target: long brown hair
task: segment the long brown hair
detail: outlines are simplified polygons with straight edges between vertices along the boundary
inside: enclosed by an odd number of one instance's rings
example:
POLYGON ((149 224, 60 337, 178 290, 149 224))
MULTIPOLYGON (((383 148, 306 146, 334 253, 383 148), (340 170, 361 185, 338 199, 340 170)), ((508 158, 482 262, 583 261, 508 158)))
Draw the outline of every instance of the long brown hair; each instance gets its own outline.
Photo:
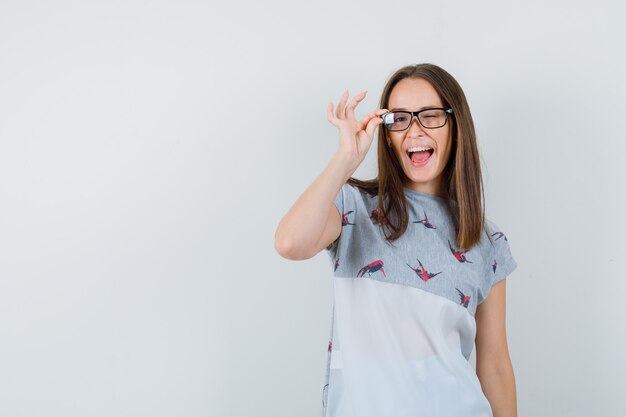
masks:
MULTIPOLYGON (((435 88, 445 107, 452 107, 453 113, 448 120, 451 125, 451 150, 449 159, 442 173, 443 186, 446 193, 447 202, 457 234, 455 244, 462 250, 467 250, 480 242, 482 230, 486 227, 484 205, 484 191, 475 131, 472 116, 464 92, 456 80, 446 71, 438 66, 428 63, 404 66, 391 75, 384 88, 378 108, 388 108, 389 97, 393 89, 400 80, 407 78, 418 78, 426 80, 435 88)), ((408 204, 403 187, 407 179, 400 162, 388 142, 385 129, 381 124, 378 130, 378 177, 370 180, 361 180, 350 177, 347 182, 358 187, 371 195, 378 195, 377 211, 384 221, 378 221, 385 238, 390 243, 399 238, 407 229, 409 220, 408 204)), ((491 243, 490 233, 486 233, 491 243)))

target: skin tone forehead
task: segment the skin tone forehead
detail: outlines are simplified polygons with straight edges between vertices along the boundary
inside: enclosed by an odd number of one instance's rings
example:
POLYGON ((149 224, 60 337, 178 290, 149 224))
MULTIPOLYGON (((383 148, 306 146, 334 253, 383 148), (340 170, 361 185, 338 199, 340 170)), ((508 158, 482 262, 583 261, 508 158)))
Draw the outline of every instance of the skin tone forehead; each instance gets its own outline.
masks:
POLYGON ((421 79, 415 79, 405 78, 397 83, 394 87, 390 95, 388 108, 391 110, 398 110, 402 109, 410 111, 417 111, 424 108, 437 107, 444 107, 435 89, 428 81, 421 79))

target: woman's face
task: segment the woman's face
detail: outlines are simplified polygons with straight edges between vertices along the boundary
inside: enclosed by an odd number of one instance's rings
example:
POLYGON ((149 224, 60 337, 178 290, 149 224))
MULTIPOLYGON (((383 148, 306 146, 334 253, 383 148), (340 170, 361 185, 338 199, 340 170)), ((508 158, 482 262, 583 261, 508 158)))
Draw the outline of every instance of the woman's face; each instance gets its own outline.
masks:
MULTIPOLYGON (((451 118, 448 114, 448 119, 443 127, 432 129, 423 128, 414 116, 409 128, 403 131, 386 131, 388 139, 408 179, 406 186, 420 192, 446 197, 445 194, 441 175, 449 158, 451 146, 451 118), (408 149, 415 146, 433 147, 433 153, 425 163, 414 163, 409 156, 408 149)), ((416 111, 426 108, 437 107, 445 107, 434 87, 426 79, 406 78, 398 82, 390 94, 388 106, 389 111, 399 110, 416 111)))

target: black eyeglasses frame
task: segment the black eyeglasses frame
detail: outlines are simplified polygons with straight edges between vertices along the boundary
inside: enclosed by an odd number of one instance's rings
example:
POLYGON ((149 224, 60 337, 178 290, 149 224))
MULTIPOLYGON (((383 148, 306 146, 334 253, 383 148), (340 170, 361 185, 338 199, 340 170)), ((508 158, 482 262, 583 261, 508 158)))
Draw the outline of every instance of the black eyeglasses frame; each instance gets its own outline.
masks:
POLYGON ((391 113, 396 113, 400 112, 407 113, 411 114, 411 120, 407 128, 399 130, 390 130, 383 121, 383 127, 391 132, 396 132, 403 131, 409 129, 413 121, 413 117, 415 116, 418 122, 423 128, 428 129, 437 129, 443 127, 447 122, 449 114, 453 114, 453 109, 450 107, 445 108, 439 107, 435 107, 431 108, 427 108, 414 112, 404 110, 390 111, 383 114, 379 116, 384 121, 385 116, 391 113), (429 110, 445 110, 445 117, 444 122, 441 126, 435 127, 427 127, 422 124, 418 115, 422 112, 429 110))

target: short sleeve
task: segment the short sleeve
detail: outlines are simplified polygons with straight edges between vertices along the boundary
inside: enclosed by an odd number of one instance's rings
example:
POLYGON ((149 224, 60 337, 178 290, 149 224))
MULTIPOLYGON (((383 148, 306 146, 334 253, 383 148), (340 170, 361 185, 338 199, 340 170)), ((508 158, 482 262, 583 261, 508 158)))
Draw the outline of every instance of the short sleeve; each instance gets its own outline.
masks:
MULTIPOLYGON (((341 218, 343 214, 344 202, 344 188, 347 184, 344 184, 339 191, 336 196, 333 202, 337 208, 341 218)), ((326 247, 326 250, 330 251, 331 257, 335 257, 337 250, 338 242, 341 234, 336 240, 326 247)))
POLYGON ((497 283, 512 273, 517 267, 517 263, 512 254, 509 239, 494 222, 487 221, 493 243, 487 242, 488 248, 487 252, 486 269, 487 267, 485 288, 484 294, 488 294, 491 288, 497 283))

